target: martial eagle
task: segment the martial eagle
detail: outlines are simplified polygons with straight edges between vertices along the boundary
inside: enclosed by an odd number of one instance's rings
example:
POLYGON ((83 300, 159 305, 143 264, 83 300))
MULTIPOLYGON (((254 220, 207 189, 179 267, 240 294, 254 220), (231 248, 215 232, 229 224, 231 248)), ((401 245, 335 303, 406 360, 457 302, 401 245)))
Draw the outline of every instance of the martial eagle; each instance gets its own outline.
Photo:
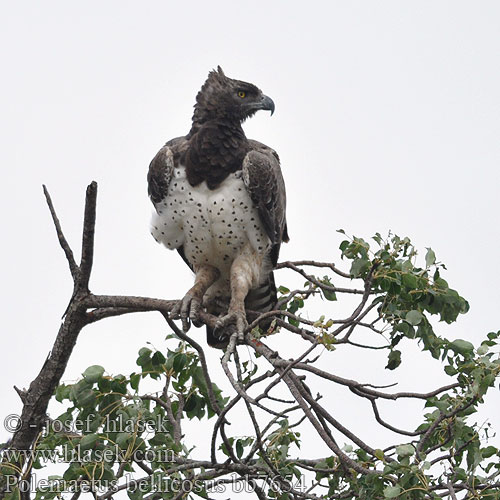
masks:
POLYGON ((148 192, 155 209, 152 219, 151 232, 156 241, 171 249, 176 249, 195 274, 195 283, 173 311, 173 316, 181 318, 184 331, 188 330, 190 321, 198 327, 201 306, 219 317, 215 329, 207 328, 207 341, 211 346, 220 347, 227 345, 228 335, 235 331, 242 333, 247 326, 246 309, 261 312, 272 310, 277 300, 273 274, 282 242, 288 240, 285 212, 286 202, 285 188, 278 155, 274 150, 259 142, 246 138, 241 123, 259 110, 274 112, 274 102, 253 84, 228 78, 219 67, 211 72, 196 97, 191 129, 187 135, 168 141, 150 163, 148 175, 148 192))

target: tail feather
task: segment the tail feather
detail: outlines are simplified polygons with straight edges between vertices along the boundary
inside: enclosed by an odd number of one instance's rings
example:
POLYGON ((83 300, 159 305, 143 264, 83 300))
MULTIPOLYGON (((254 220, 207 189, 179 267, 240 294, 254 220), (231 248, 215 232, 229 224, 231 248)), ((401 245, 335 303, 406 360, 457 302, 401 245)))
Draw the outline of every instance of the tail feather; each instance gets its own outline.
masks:
POLYGON ((246 309, 259 312, 264 312, 272 310, 276 304, 277 300, 277 292, 273 272, 270 272, 268 276, 268 280, 263 283, 255 289, 250 290, 246 298, 245 303, 246 309))

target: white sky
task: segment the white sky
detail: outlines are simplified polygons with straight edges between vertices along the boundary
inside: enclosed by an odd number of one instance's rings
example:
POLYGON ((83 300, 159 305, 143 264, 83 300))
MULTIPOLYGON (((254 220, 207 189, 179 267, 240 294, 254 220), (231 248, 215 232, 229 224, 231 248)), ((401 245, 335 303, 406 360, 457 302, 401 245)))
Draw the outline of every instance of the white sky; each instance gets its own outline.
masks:
MULTIPOLYGON (((261 113, 245 124, 247 135, 271 146, 279 152, 287 185, 290 244, 283 249, 282 259, 312 258, 339 262, 337 227, 367 238, 377 231, 408 235, 421 250, 430 245, 448 268, 445 278, 470 301, 472 311, 444 334, 477 342, 488 332, 500 328, 498 317, 499 249, 498 202, 500 147, 500 3, 493 1, 373 1, 247 2, 121 2, 0 2, 2 56, 0 156, 3 178, 0 212, 4 242, 1 248, 3 317, 0 418, 21 408, 12 386, 27 387, 46 358, 73 287, 42 196, 41 183, 47 184, 69 240, 78 254, 85 186, 93 179, 99 182, 97 237, 91 289, 95 292, 180 298, 190 285, 190 273, 177 255, 158 246, 149 234, 150 205, 145 181, 148 163, 165 140, 188 132, 195 95, 210 69, 220 64, 228 76, 253 82, 276 102, 276 114, 261 113)), ((148 341, 165 350, 163 322, 153 314, 114 319, 83 330, 64 378, 73 381, 90 364, 101 364, 111 373, 134 371, 137 350, 148 341)), ((382 361, 369 365, 369 357, 357 358, 356 351, 339 351, 330 358, 342 373, 363 378, 361 365, 372 382, 401 380, 416 390, 435 386, 434 374, 415 385, 415 372, 435 373, 427 365, 430 356, 422 356, 407 370, 381 374, 382 361)), ((488 399, 490 418, 500 411, 498 394, 488 399)), ((347 406, 337 410, 351 420, 359 410, 347 406)), ((212 351, 209 358, 217 374, 219 352, 212 351)), ((271 342, 277 348, 287 334, 283 332, 271 342)), ((194 333, 204 340, 203 330, 194 333)))

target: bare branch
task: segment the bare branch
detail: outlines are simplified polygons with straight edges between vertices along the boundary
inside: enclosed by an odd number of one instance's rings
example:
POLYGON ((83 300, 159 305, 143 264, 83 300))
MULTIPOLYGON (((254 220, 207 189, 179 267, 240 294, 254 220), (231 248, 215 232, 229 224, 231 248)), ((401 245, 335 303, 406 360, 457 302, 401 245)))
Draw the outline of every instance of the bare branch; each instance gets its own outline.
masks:
POLYGON ((79 274, 79 268, 75 261, 72 249, 66 239, 62 230, 60 222, 52 202, 52 200, 47 187, 43 184, 43 190, 46 200, 56 231, 57 235, 60 245, 64 252, 69 265, 70 270, 73 280, 77 281, 79 274))
POLYGON ((93 262, 94 244, 96 213, 97 191, 97 184, 94 180, 87 188, 86 195, 86 199, 84 217, 82 243, 82 250, 80 268, 80 276, 79 285, 87 291, 93 262))
POLYGON ((328 268, 340 276, 348 279, 352 279, 352 276, 348 273, 340 271, 336 266, 332 263, 319 262, 310 260, 301 260, 299 261, 288 261, 282 262, 277 264, 276 269, 280 269, 287 268, 291 266, 295 267, 300 266, 308 266, 324 268, 328 268))

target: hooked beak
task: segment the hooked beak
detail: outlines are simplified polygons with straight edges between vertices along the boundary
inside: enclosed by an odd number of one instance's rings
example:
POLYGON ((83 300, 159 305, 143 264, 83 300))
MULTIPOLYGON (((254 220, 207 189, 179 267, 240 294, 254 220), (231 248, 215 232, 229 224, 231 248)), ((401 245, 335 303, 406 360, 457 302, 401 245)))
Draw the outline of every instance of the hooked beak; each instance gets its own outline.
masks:
POLYGON ((271 113, 271 117, 273 114, 275 109, 275 105, 272 99, 266 95, 262 95, 262 98, 258 109, 265 110, 269 110, 271 113))

